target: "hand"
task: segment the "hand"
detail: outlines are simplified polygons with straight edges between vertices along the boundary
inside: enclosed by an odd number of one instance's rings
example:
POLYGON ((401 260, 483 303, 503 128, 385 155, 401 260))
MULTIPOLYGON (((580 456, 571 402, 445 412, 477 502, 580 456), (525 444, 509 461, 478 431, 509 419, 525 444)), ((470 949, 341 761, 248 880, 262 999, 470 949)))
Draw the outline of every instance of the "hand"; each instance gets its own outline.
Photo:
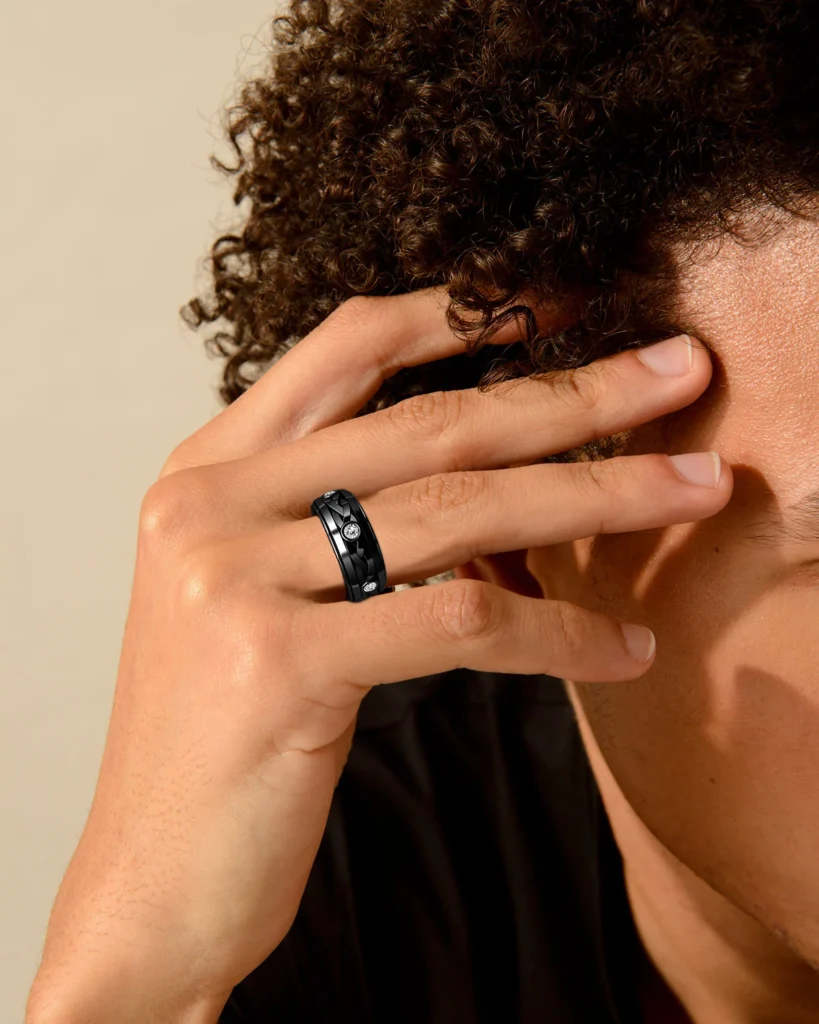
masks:
MULTIPOLYGON (((29 999, 29 1021, 215 1021, 232 988, 266 958, 290 929, 323 833, 334 789, 349 751, 360 702, 371 687, 459 668, 614 682, 640 677, 652 663, 632 658, 617 620, 567 603, 526 596, 481 580, 464 578, 348 603, 333 550, 309 504, 321 493, 343 486, 360 498, 382 547, 390 585, 426 578, 484 555, 702 519, 723 508, 734 483, 727 464, 717 488, 686 484, 662 453, 575 464, 532 464, 535 460, 647 422, 693 402, 709 383, 712 367, 704 347, 689 344, 694 368, 678 376, 658 376, 631 350, 545 381, 522 380, 483 395, 472 389, 422 395, 369 415, 351 418, 396 369, 454 355, 464 347, 446 328, 442 288, 407 295, 348 300, 279 361, 243 396, 177 447, 143 500, 134 579, 108 734, 91 811, 53 906, 41 965, 29 999)), ((512 324, 492 340, 501 345, 518 337, 512 324)))

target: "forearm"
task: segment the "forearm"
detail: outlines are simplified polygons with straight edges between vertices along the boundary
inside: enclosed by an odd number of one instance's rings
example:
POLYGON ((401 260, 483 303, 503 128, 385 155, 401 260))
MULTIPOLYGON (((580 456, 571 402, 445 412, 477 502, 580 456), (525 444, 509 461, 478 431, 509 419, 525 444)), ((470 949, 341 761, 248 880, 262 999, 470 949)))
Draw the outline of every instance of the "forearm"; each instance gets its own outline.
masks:
POLYGON ((109 978, 106 984, 94 985, 80 979, 75 972, 69 977, 52 980, 38 972, 29 996, 24 1024, 217 1024, 228 997, 181 995, 173 999, 163 998, 158 1000, 149 977, 138 990, 126 987, 109 978))
POLYGON ((216 1024, 233 987, 217 977, 216 966, 203 953, 208 944, 197 936, 193 924, 176 908, 159 920, 151 916, 151 899, 131 895, 131 889, 139 891, 129 877, 127 867, 119 864, 114 843, 105 844, 97 837, 93 809, 80 841, 63 878, 49 918, 41 960, 29 993, 24 1024, 216 1024))

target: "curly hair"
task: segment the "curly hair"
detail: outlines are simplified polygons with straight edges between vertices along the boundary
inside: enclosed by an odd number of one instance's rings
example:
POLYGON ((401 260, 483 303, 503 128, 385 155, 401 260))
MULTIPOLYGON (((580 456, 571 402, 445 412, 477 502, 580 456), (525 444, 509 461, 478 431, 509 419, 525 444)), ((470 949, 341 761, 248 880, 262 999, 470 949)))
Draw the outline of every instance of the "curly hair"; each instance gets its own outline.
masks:
MULTIPOLYGON (((193 298, 180 312, 189 326, 218 325, 205 342, 210 355, 225 359, 219 396, 226 405, 238 398, 271 364, 350 296, 395 294, 440 284, 448 290, 447 321, 466 348, 463 354, 395 373, 357 416, 422 392, 477 386, 481 391, 514 377, 546 375, 688 329, 675 319, 673 243, 741 232, 743 210, 769 208, 804 216, 805 203, 819 191, 819 73, 816 5, 802 0, 290 0, 287 13, 273 19, 269 68, 243 85, 238 102, 225 112, 225 133, 237 158, 233 167, 211 157, 219 171, 235 178, 234 203, 249 202, 241 228, 218 238, 211 247, 209 294, 193 298), (540 330, 525 296, 534 295, 578 310, 571 327, 540 330), (522 340, 506 348, 506 361, 483 342, 512 317, 521 320, 522 340)), ((614 437, 552 459, 604 458, 618 451, 614 437)))

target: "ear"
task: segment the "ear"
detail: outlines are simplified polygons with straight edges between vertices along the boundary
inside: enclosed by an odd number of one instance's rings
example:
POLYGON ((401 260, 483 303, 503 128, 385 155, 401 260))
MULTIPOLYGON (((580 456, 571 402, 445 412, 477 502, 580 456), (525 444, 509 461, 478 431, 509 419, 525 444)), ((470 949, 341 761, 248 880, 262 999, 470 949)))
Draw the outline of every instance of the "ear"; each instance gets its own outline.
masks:
POLYGON ((482 556, 455 568, 453 572, 457 578, 483 580, 528 597, 544 598, 543 590, 537 580, 528 569, 526 563, 528 548, 514 551, 482 556))

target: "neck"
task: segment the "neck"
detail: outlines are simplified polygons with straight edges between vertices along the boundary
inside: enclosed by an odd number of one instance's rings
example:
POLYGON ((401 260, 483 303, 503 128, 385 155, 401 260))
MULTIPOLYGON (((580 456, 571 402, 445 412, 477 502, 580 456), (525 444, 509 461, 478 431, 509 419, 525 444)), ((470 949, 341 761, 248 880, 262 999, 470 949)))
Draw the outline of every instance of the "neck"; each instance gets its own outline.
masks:
MULTIPOLYGON (((650 833, 631 808, 609 770, 589 728, 572 684, 566 685, 576 712, 583 740, 623 860, 628 894, 636 926, 647 953, 691 1024, 814 1024, 819 1020, 819 974, 779 938, 692 872, 650 833)), ((652 1012, 653 1003, 645 1003, 645 1024, 663 1024, 672 1018, 661 1012, 652 1012)))
POLYGON ((724 898, 669 853, 651 836, 651 842, 640 843, 626 831, 624 844, 617 838, 623 854, 627 888, 635 922, 646 951, 694 1024, 808 1024, 819 1019, 819 975, 758 922, 724 898))

